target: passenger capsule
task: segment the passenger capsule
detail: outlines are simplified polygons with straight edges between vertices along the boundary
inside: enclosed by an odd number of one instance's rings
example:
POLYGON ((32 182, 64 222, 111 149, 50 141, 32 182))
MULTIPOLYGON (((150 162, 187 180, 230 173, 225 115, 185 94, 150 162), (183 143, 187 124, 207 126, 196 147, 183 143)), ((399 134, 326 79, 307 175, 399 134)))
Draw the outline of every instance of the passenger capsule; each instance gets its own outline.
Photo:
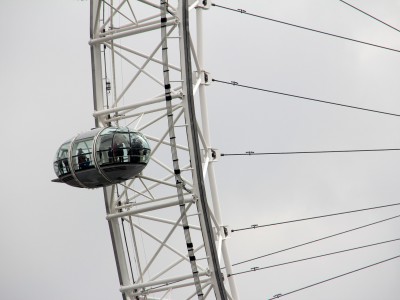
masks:
POLYGON ((150 149, 148 141, 141 133, 132 131, 124 127, 107 127, 103 128, 96 128, 84 133, 79 134, 75 137, 65 142, 57 151, 54 161, 54 169, 58 178, 51 181, 55 182, 62 182, 75 187, 88 188, 94 188, 103 187, 128 180, 139 174, 146 166, 150 158, 150 149))

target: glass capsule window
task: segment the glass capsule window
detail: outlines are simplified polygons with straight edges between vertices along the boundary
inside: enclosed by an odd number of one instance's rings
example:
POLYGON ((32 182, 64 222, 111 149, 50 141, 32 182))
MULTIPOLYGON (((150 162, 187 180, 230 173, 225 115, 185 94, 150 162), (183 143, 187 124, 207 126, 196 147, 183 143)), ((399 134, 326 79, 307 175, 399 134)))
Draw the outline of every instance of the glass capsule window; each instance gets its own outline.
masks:
POLYGON ((96 149, 97 161, 100 166, 103 165, 110 164, 114 162, 114 157, 112 149, 113 145, 113 139, 116 129, 117 128, 107 128, 97 137, 96 149))
POLYGON ((150 156, 150 149, 149 145, 143 136, 139 133, 132 132, 131 134, 130 132, 130 139, 131 145, 129 159, 130 157, 130 162, 143 163, 148 163, 150 156))
POLYGON ((129 133, 118 132, 114 135, 113 144, 113 149, 112 147, 115 162, 120 163, 128 162, 128 153, 130 149, 129 133))
POLYGON ((89 139, 81 140, 75 140, 73 144, 72 151, 72 160, 73 170, 76 171, 87 169, 94 167, 94 163, 92 153, 93 142, 93 138, 87 138, 89 139))
POLYGON ((109 164, 122 163, 146 163, 149 161, 150 153, 150 149, 149 145, 143 136, 139 133, 135 132, 131 132, 126 128, 107 128, 98 137, 96 146, 97 152, 97 160, 100 166, 109 164))
POLYGON ((70 173, 70 170, 68 158, 68 153, 70 144, 70 140, 61 146, 57 152, 56 155, 54 162, 54 169, 57 176, 60 176, 65 174, 70 173))

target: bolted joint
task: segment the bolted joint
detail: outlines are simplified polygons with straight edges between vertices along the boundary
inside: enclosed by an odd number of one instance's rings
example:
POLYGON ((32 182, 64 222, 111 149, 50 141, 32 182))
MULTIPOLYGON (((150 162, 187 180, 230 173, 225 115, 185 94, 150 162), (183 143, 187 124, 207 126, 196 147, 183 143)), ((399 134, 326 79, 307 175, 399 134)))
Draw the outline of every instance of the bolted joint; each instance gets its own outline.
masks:
POLYGON ((206 85, 210 85, 212 81, 212 77, 210 73, 205 71, 203 71, 202 74, 202 83, 206 85))
POLYGON ((231 229, 229 226, 222 226, 222 231, 224 235, 225 240, 226 239, 231 237, 232 230, 231 229))
POLYGON ((199 1, 198 2, 198 6, 197 4, 196 8, 206 9, 210 9, 212 2, 211 4, 211 0, 201 0, 199 1))
POLYGON ((230 227, 226 225, 224 225, 217 227, 213 227, 214 237, 214 238, 216 242, 221 238, 224 240, 232 237, 231 236, 232 231, 230 227))
POLYGON ((192 195, 192 201, 194 205, 199 199, 199 197, 197 195, 193 194, 192 195))
POLYGON ((210 156, 213 161, 219 161, 217 160, 221 157, 221 153, 219 149, 214 149, 212 148, 208 151, 210 151, 210 156))
POLYGON ((193 74, 193 78, 196 78, 196 80, 200 78, 202 86, 203 85, 210 85, 213 80, 213 79, 210 73, 205 71, 200 71, 200 75, 198 71, 194 71, 193 74))

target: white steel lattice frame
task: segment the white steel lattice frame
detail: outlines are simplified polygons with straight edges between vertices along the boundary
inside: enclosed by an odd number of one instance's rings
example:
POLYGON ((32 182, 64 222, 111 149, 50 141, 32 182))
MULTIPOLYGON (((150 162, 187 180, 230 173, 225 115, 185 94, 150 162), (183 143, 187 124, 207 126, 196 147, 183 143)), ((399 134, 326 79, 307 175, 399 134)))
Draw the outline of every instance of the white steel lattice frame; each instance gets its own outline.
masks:
POLYGON ((232 273, 226 242, 230 232, 222 222, 213 164, 217 161, 218 152, 211 147, 205 91, 205 87, 211 83, 211 77, 203 68, 202 21, 203 13, 211 7, 209 1, 168 0, 111 0, 105 1, 91 0, 90 40, 92 63, 95 126, 126 126, 142 132, 150 142, 152 150, 150 163, 142 173, 128 181, 104 189, 105 204, 117 267, 121 293, 124 299, 239 299, 233 278, 225 276, 232 273), (189 31, 189 15, 196 19, 195 30, 189 31), (195 106, 200 120, 196 121, 195 106))

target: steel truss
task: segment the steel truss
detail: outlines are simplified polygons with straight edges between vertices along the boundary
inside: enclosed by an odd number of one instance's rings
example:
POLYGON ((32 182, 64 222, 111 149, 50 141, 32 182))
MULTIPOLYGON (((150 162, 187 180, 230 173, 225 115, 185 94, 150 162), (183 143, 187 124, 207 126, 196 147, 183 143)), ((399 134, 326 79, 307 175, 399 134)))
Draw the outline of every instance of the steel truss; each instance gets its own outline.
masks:
POLYGON ((117 267, 121 293, 124 299, 239 299, 233 277, 227 277, 225 272, 232 273, 226 242, 230 231, 222 222, 213 165, 218 160, 218 152, 211 147, 205 92, 205 87, 211 83, 210 74, 205 71, 203 64, 202 20, 204 11, 210 8, 209 1, 167 0, 154 1, 146 0, 91 0, 91 38, 89 43, 91 47, 94 103, 96 126, 128 126, 143 133, 150 141, 152 150, 151 161, 143 173, 122 184, 114 185, 104 189, 105 204, 117 267), (195 30, 189 31, 189 17, 195 19, 195 30))

